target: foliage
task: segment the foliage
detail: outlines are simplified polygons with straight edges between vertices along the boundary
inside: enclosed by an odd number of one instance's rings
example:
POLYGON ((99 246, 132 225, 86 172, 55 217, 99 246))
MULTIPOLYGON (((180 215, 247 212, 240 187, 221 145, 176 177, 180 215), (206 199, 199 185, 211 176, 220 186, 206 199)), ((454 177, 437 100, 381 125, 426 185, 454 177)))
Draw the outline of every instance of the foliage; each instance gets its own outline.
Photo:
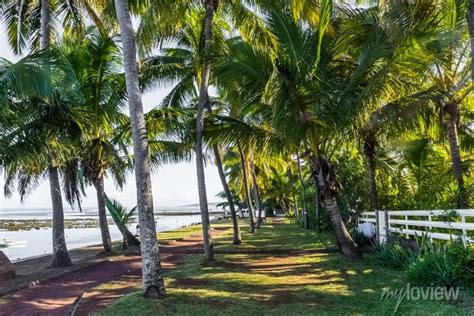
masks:
POLYGON ((418 284, 428 286, 432 285, 448 287, 459 286, 471 286, 474 279, 474 260, 472 250, 465 248, 461 241, 457 240, 442 244, 433 244, 428 241, 423 244, 416 260, 412 261, 408 266, 407 275, 410 280, 418 284))
POLYGON ((441 286, 445 287, 462 286, 471 286, 474 279, 474 261, 472 249, 464 247, 463 243, 458 240, 454 240, 446 242, 431 242, 427 237, 417 240, 421 245, 419 250, 416 252, 402 245, 398 242, 392 241, 376 247, 375 252, 375 256, 385 264, 400 269, 405 270, 409 281, 421 286, 441 286))
POLYGON ((377 246, 375 250, 375 256, 379 259, 385 264, 399 269, 406 268, 412 261, 416 260, 416 254, 411 250, 403 246, 397 242, 392 241, 382 245, 377 246))
POLYGON ((124 229, 131 221, 135 215, 137 209, 136 206, 129 210, 127 209, 115 199, 111 200, 107 198, 106 199, 106 206, 114 221, 120 229, 124 229))

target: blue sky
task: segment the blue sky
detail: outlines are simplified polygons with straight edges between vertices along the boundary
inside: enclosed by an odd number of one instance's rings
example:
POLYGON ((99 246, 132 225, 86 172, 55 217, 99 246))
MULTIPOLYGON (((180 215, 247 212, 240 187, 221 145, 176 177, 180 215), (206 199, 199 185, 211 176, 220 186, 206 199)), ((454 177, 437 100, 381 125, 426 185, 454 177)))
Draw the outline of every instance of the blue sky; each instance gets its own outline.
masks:
MULTIPOLYGON (((153 186, 154 204, 155 208, 167 206, 174 206, 198 203, 197 186, 195 162, 161 166, 153 175, 153 186)), ((29 195, 24 203, 22 204, 17 194, 8 200, 0 193, 0 209, 5 208, 30 208, 35 207, 40 208, 49 207, 51 203, 50 198, 48 181, 45 179, 36 190, 29 195)), ((133 174, 130 174, 126 185, 123 191, 118 191, 111 180, 106 179, 106 190, 108 195, 117 199, 127 206, 132 206, 136 204, 136 194, 134 178, 133 174)), ((210 202, 219 200, 214 196, 222 190, 216 167, 213 165, 206 166, 206 180, 208 196, 210 202)), ((143 96, 145 111, 158 104, 166 93, 168 89, 160 89, 143 96)), ((13 61, 19 59, 12 54, 7 45, 4 26, 0 24, 0 57, 13 61)), ((89 188, 82 204, 86 207, 95 207, 96 203, 95 191, 89 188)), ((3 192, 3 186, 4 180, 3 175, 0 178, 0 184, 3 192)))

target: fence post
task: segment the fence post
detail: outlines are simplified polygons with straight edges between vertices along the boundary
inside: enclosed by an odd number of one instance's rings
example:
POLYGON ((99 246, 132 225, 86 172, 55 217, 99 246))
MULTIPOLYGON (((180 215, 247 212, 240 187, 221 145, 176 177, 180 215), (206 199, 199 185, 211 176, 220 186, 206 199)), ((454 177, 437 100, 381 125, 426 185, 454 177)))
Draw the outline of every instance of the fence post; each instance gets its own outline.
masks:
MULTIPOLYGON (((406 223, 405 228, 408 232, 409 227, 408 223, 407 225, 406 223)), ((406 234, 406 238, 409 239, 410 239, 410 236, 407 232, 406 234)), ((408 215, 405 215, 405 219, 407 222, 408 218, 408 215)))
POLYGON ((380 245, 380 239, 379 226, 380 228, 379 221, 379 217, 378 213, 381 211, 377 209, 376 208, 374 212, 376 223, 375 222, 376 232, 376 240, 379 245, 380 245))
MULTIPOLYGON (((464 229, 462 229, 463 234, 462 239, 463 244, 466 249, 467 247, 467 231, 464 227, 464 229)), ((465 218, 465 216, 463 215, 461 215, 461 221, 464 225, 466 223, 465 218)))
MULTIPOLYGON (((431 234, 432 230, 432 226, 430 226, 428 227, 430 234, 429 233, 430 239, 431 244, 433 242, 433 238, 431 234)), ((429 222, 431 223, 432 221, 432 217, 430 214, 428 217, 429 222)))
POLYGON ((382 245, 386 243, 388 235, 388 226, 387 228, 388 221, 387 214, 387 210, 379 210, 378 212, 377 210, 378 229, 377 228, 378 233, 379 243, 380 244, 382 245))

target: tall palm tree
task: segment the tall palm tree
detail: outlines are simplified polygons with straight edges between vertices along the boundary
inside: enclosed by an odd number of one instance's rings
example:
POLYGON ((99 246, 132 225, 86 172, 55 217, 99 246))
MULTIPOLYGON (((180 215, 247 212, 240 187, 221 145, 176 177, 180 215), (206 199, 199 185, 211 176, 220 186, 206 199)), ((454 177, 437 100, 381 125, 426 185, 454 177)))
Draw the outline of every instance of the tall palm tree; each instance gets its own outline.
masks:
POLYGON ((166 294, 165 286, 163 280, 154 216, 153 201, 150 167, 148 161, 149 149, 138 75, 138 66, 136 58, 136 42, 128 4, 126 0, 115 0, 115 8, 121 31, 122 46, 125 71, 126 87, 128 97, 134 149, 135 165, 135 170, 137 193, 137 204, 139 219, 141 242, 143 294, 146 298, 163 298, 166 294))
MULTIPOLYGON (((173 41, 178 44, 162 48, 163 54, 156 56, 151 56, 145 59, 142 70, 142 81, 147 81, 152 84, 169 81, 173 82, 174 86, 170 93, 164 98, 160 106, 178 108, 193 106, 195 105, 194 100, 199 97, 196 87, 201 85, 202 75, 202 70, 206 63, 210 63, 202 55, 203 21, 206 12, 198 8, 186 12, 186 23, 181 27, 180 32, 171 36, 161 39, 165 42, 169 42, 173 41)), ((211 47, 213 59, 220 55, 225 50, 224 31, 230 29, 229 23, 222 19, 222 14, 218 14, 213 20, 213 39, 211 47)), ((240 235, 237 218, 231 195, 227 197, 231 211, 233 223, 234 235, 234 244, 240 244, 240 235)), ((213 148, 217 169, 223 169, 220 165, 220 155, 218 149, 214 148, 220 144, 208 144, 213 148)), ((214 104, 219 103, 208 96, 205 106, 209 112, 213 110, 214 104)), ((227 186, 225 178, 221 176, 221 181, 224 188, 224 192, 228 192, 225 187, 227 186)), ((205 220, 203 226, 204 231, 210 230, 205 220)), ((200 213, 207 214, 205 210, 200 213)), ((207 258, 209 251, 205 252, 207 258)), ((145 90, 148 86, 144 84, 145 90)), ((208 249, 209 245, 204 247, 208 249)))
POLYGON ((240 233, 240 229, 238 221, 237 214, 235 208, 235 204, 230 190, 227 182, 222 162, 221 156, 219 152, 219 148, 215 144, 213 147, 214 154, 219 175, 225 194, 231 214, 233 225, 233 244, 238 245, 242 242, 240 233))
MULTIPOLYGON (((197 74, 199 85, 198 108, 196 120, 196 165, 198 184, 198 190, 202 220, 204 243, 205 260, 213 260, 213 246, 210 231, 210 226, 204 170, 203 151, 203 140, 204 112, 209 99, 208 90, 210 79, 210 52, 213 39, 213 27, 216 11, 221 7, 223 12, 227 14, 245 39, 253 41, 263 47, 274 44, 272 38, 269 33, 265 31, 264 24, 260 17, 245 5, 254 5, 253 1, 240 1, 228 0, 220 2, 213 0, 206 0, 202 2, 204 13, 202 36, 199 41, 199 48, 200 68, 197 74)), ((176 33, 184 22, 182 18, 186 16, 183 12, 195 9, 196 5, 201 5, 201 1, 176 1, 171 5, 175 10, 169 11, 177 13, 173 22, 163 25, 162 20, 170 22, 168 18, 156 19, 156 14, 162 14, 163 4, 159 3, 150 6, 142 18, 145 23, 141 29, 140 36, 145 44, 144 50, 150 50, 154 44, 161 43, 163 38, 176 33)))
MULTIPOLYGON (((6 146, 5 155, 2 163, 5 169, 7 176, 5 192, 9 192, 12 182, 17 178, 19 186, 19 193, 22 198, 32 189, 36 187, 38 180, 46 171, 50 177, 51 196, 53 201, 53 267, 67 266, 71 264, 67 250, 64 233, 64 223, 61 192, 61 185, 59 179, 59 171, 74 152, 74 146, 77 142, 81 127, 74 123, 78 119, 74 108, 79 97, 75 85, 73 73, 67 67, 67 63, 62 62, 60 57, 52 52, 43 52, 38 65, 48 76, 47 82, 51 85, 51 91, 46 95, 42 96, 40 94, 20 99, 11 99, 10 107, 14 106, 16 109, 13 117, 17 120, 10 126, 8 120, 2 136, 2 146, 6 146)), ((76 196, 71 194, 67 199, 72 204, 76 196)), ((28 57, 19 62, 20 66, 25 61, 28 57)), ((30 72, 29 76, 34 77, 35 72, 30 72)))
MULTIPOLYGON (((26 1, 19 3, 12 1, 2 1, 0 10, 9 30, 9 41, 15 52, 20 54, 28 41, 33 42, 33 48, 38 48, 44 51, 49 50, 51 41, 51 19, 53 14, 49 0, 42 0, 40 1, 26 1), (36 28, 39 23, 39 29, 36 28), (39 21, 36 20, 39 16, 39 21)), ((61 190, 58 171, 58 163, 53 151, 50 155, 50 164, 48 171, 50 184, 53 213, 53 267, 62 267, 71 265, 66 245, 64 234, 64 219, 61 190)))
POLYGON ((210 52, 212 36, 213 22, 215 12, 217 8, 217 1, 213 0, 206 0, 204 3, 205 10, 203 36, 204 43, 201 56, 204 60, 200 76, 199 98, 197 111, 196 124, 196 165, 198 185, 198 190, 201 213, 201 218, 203 230, 203 238, 205 258, 206 261, 212 261, 214 258, 214 252, 212 239, 210 231, 210 223, 206 189, 204 168, 203 151, 203 140, 204 114, 205 108, 209 99, 208 93, 210 72, 210 65, 207 61, 210 52))
POLYGON ((268 70, 258 70, 269 63, 265 57, 244 48, 236 55, 229 58, 229 62, 221 66, 219 72, 228 71, 228 75, 223 74, 221 80, 227 80, 232 81, 232 77, 238 78, 245 94, 251 98, 256 99, 261 98, 266 107, 272 107, 272 111, 267 111, 269 120, 282 138, 295 145, 304 142, 310 151, 309 161, 313 171, 317 176, 321 193, 322 201, 329 212, 336 234, 338 242, 344 255, 349 258, 360 258, 361 255, 346 228, 342 219, 336 200, 338 188, 334 168, 328 160, 327 146, 334 146, 333 137, 329 136, 328 125, 322 123, 323 119, 330 120, 335 132, 338 128, 337 119, 331 118, 331 114, 337 116, 336 109, 331 109, 330 104, 334 104, 336 100, 330 100, 335 96, 329 92, 334 89, 337 77, 340 73, 330 66, 330 62, 334 55, 334 47, 330 43, 331 38, 327 38, 327 43, 321 46, 317 45, 318 33, 313 32, 309 29, 303 29, 293 18, 274 9, 269 11, 268 16, 270 28, 279 42, 276 58, 271 60, 270 76, 268 70), (246 70, 242 65, 246 65, 260 61, 260 65, 253 65, 246 70))
POLYGON ((471 80, 474 84, 474 0, 468 0, 468 2, 467 19, 469 32, 471 49, 471 80))

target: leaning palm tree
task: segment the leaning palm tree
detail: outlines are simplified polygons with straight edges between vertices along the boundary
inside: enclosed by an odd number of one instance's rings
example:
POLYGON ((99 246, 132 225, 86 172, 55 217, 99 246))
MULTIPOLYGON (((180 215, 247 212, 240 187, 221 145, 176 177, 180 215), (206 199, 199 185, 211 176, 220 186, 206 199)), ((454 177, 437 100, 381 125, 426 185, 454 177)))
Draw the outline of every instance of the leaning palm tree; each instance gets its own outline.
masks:
POLYGON ((227 75, 222 73, 222 80, 231 80, 236 77, 240 81, 241 91, 254 100, 260 98, 266 107, 271 107, 273 111, 266 111, 268 119, 280 136, 295 147, 303 142, 308 149, 308 160, 317 178, 322 202, 328 211, 342 252, 347 258, 360 258, 361 254, 344 225, 336 200, 338 188, 334 167, 328 159, 328 146, 335 146, 334 138, 330 133, 332 128, 334 132, 338 132, 338 124, 336 111, 345 111, 341 108, 337 109, 331 107, 336 101, 332 92, 335 87, 341 73, 331 66, 331 60, 334 55, 334 47, 330 37, 324 37, 326 45, 318 46, 318 33, 302 27, 290 16, 275 9, 269 11, 269 25, 279 42, 279 47, 273 60, 244 48, 236 55, 232 56, 227 63, 221 66, 220 72, 230 71, 227 75), (271 68, 260 71, 255 71, 270 63, 271 68), (254 64, 258 61, 248 71, 242 65, 254 64))
POLYGON ((136 237, 131 234, 127 226, 131 221, 136 212, 136 207, 131 208, 133 209, 128 210, 116 200, 110 200, 106 197, 106 206, 110 213, 114 221, 122 233, 123 237, 123 247, 124 249, 131 245, 136 246, 140 244, 136 237))
POLYGON ((115 8, 118 22, 120 26, 125 70, 126 88, 128 96, 135 162, 135 171, 137 191, 137 204, 139 219, 141 242, 143 294, 146 298, 163 298, 166 294, 161 268, 154 216, 153 201, 153 197, 151 185, 151 175, 148 156, 149 152, 148 141, 138 76, 138 66, 136 58, 136 42, 128 2, 124 0, 115 0, 115 8))

